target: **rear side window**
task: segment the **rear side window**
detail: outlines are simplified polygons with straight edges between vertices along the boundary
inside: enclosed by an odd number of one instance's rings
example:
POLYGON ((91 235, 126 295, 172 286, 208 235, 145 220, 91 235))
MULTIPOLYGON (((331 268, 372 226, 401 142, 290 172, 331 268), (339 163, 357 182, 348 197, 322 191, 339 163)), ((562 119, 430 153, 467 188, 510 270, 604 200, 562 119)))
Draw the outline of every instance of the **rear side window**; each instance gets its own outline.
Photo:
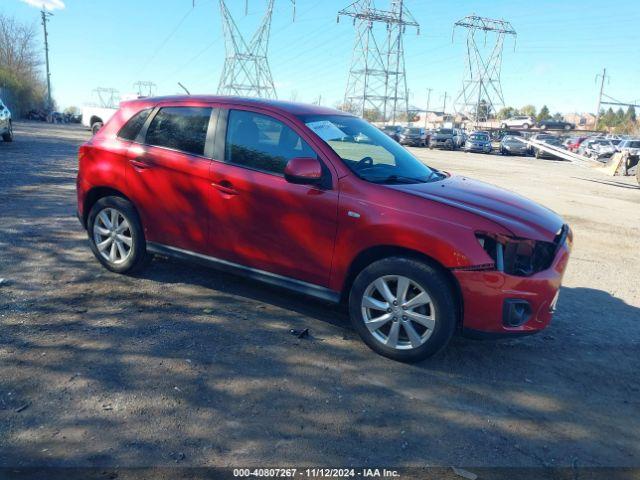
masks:
POLYGON ((247 111, 231 110, 229 114, 226 142, 225 157, 226 162, 272 173, 282 174, 288 161, 296 157, 314 157, 318 156, 305 141, 289 127, 281 122, 269 116, 247 111))
POLYGON ((184 152, 190 154, 203 156, 205 148, 208 127, 212 108, 202 107, 167 107, 159 110, 153 119, 147 131, 145 143, 152 146, 163 147, 184 152))
POLYGON ((151 109, 145 109, 135 114, 121 129, 118 134, 118 137, 125 140, 133 141, 137 136, 140 130, 149 116, 151 109))

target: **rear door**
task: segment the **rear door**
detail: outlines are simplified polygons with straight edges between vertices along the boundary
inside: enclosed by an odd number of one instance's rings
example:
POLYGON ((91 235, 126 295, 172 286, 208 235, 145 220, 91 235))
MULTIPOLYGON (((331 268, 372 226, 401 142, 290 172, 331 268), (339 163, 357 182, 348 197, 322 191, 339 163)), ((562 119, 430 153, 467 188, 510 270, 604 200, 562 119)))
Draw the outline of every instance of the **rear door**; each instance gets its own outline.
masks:
POLYGON ((226 250, 224 257, 239 264, 318 285, 328 286, 337 224, 338 191, 327 163, 323 163, 328 182, 325 188, 288 183, 284 177, 284 168, 288 160, 297 157, 319 157, 317 153, 286 119, 264 112, 238 109, 221 112, 220 128, 216 137, 223 137, 224 142, 216 142, 216 148, 223 147, 218 157, 223 156, 224 162, 213 161, 211 169, 211 181, 213 188, 211 200, 219 230, 210 234, 210 245, 214 247, 219 244, 215 235, 222 235, 226 250))
POLYGON ((154 242, 191 251, 203 252, 206 247, 209 217, 208 204, 210 193, 209 170, 212 139, 207 140, 212 128, 214 108, 207 106, 167 105, 156 108, 135 141, 129 148, 126 178, 128 189, 139 212, 144 226, 147 241, 154 242))

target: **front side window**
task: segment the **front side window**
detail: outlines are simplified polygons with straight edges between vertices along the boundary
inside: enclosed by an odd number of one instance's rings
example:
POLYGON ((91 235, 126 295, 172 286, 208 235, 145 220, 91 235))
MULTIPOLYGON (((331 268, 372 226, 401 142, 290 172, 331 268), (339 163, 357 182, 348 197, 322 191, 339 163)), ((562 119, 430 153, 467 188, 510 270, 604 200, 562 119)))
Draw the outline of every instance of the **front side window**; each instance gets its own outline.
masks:
POLYGON ((207 132, 212 109, 207 107, 166 107, 159 110, 149 126, 146 136, 146 144, 176 150, 195 155, 204 156, 207 132))
POLYGON ((152 109, 145 109, 140 111, 133 116, 127 122, 121 129, 118 134, 118 137, 124 140, 132 141, 136 138, 138 134, 148 117, 152 109))
POLYGON ((249 168, 282 175, 288 161, 297 157, 317 157, 316 153, 301 137, 285 124, 271 117, 253 112, 237 110, 231 110, 229 114, 226 139, 225 156, 226 162, 249 168))
POLYGON ((444 175, 426 166, 405 149, 381 131, 362 119, 346 115, 309 115, 300 117, 310 129, 330 147, 359 178, 375 183, 419 183, 441 179, 444 175))

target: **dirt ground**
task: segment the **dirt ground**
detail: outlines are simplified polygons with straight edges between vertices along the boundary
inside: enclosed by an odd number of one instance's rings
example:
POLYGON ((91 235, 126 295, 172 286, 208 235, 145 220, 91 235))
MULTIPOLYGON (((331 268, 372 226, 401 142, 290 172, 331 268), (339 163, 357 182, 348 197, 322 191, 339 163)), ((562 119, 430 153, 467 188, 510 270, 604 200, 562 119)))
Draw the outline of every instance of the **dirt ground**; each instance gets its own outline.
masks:
POLYGON ((571 224, 575 235, 574 249, 552 326, 539 335, 516 340, 474 341, 456 338, 442 355, 416 365, 399 364, 374 354, 354 335, 343 312, 323 303, 218 272, 158 258, 141 275, 130 277, 108 273, 93 257, 75 213, 76 150, 89 135, 78 127, 17 123, 14 144, 0 143, 0 279, 0 405, 0 466, 278 466, 289 465, 368 466, 640 466, 640 190, 633 178, 608 177, 589 168, 564 162, 413 149, 420 158, 439 168, 487 181, 521 193, 557 211, 571 224), (310 339, 296 339, 288 330, 310 328, 310 339))

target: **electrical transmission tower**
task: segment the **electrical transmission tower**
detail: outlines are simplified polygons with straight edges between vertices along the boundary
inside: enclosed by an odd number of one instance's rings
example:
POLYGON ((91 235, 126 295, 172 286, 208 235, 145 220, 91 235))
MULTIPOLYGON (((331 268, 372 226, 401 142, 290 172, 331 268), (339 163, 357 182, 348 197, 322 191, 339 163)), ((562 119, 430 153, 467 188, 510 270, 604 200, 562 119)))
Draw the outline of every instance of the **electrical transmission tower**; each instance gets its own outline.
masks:
POLYGON ((139 97, 151 97, 155 95, 156 90, 157 86, 154 82, 150 81, 139 81, 132 84, 137 93, 139 97))
MULTIPOLYGON (((275 0, 267 0, 267 8, 258 28, 249 42, 246 41, 227 6, 227 0, 219 0, 224 32, 226 56, 224 65, 218 88, 218 94, 229 95, 253 96, 263 98, 277 98, 276 91, 267 57, 271 23, 275 0)), ((248 1, 245 1, 245 15, 248 9, 248 1)), ((290 0, 293 5, 295 19, 295 0, 290 0)))
POLYGON ((99 102, 99 106, 103 108, 118 108, 120 101, 120 95, 118 90, 111 88, 98 87, 92 91, 97 97, 99 102))
POLYGON ((394 124, 400 114, 408 115, 408 93, 404 55, 403 36, 408 25, 416 28, 419 35, 419 25, 404 4, 404 0, 391 0, 391 10, 376 9, 373 0, 359 0, 338 12, 338 22, 341 16, 352 16, 356 31, 356 38, 343 107, 363 116, 367 115, 371 119, 391 120, 394 124), (376 35, 374 28, 376 23, 386 25, 386 37, 382 39, 380 34, 376 35))
POLYGON ((506 21, 480 17, 472 15, 464 18, 454 24, 454 34, 456 27, 467 29, 466 48, 467 46, 465 73, 461 92, 456 99, 454 107, 457 112, 463 113, 478 122, 487 121, 490 115, 497 113, 498 109, 504 106, 504 101, 501 84, 501 77, 502 56, 504 40, 508 36, 512 36, 515 43, 516 32, 510 23, 506 21), (482 36, 481 43, 478 42, 478 36, 482 36), (492 41, 488 44, 488 40, 492 41))

